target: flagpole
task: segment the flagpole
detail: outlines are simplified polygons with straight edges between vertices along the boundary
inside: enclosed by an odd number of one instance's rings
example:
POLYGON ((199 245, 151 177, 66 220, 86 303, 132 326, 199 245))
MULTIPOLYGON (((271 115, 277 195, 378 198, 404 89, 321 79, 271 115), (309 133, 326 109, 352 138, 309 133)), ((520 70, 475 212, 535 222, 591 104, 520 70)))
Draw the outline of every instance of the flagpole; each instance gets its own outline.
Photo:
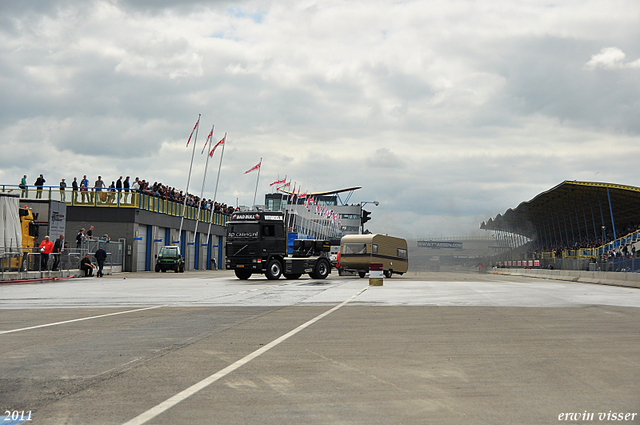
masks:
MULTIPOLYGON (((297 182, 294 182, 293 191, 291 196, 290 194, 291 204, 291 211, 297 211, 297 207, 294 206, 293 199, 293 194, 295 194, 295 189, 297 182)), ((291 217, 290 223, 286 223, 292 228, 294 227, 294 222, 293 213, 291 217)))
POLYGON ((182 232, 184 217, 186 210, 186 205, 191 174, 197 139, 201 114, 198 114, 198 120, 196 126, 196 132, 194 140, 194 146, 193 144, 192 154, 187 184, 184 195, 184 200, 180 226, 178 238, 179 244, 182 242, 182 232))
POLYGON ((217 176, 212 208, 212 213, 210 219, 208 231, 207 236, 207 243, 209 240, 210 234, 214 216, 215 208, 215 200, 217 196, 218 185, 219 181, 220 174, 222 161, 223 159, 224 151, 227 141, 226 142, 226 137, 227 133, 225 131, 225 134, 223 138, 224 142, 222 145, 223 146, 221 154, 219 166, 217 176))
MULTIPOLYGON (((208 167, 208 162, 211 155, 207 154, 202 184, 200 197, 199 199, 198 208, 195 226, 193 240, 194 245, 196 241, 196 237, 201 209, 203 193, 205 185, 205 183, 208 167)), ((214 125, 212 125, 212 129, 210 134, 210 138, 213 138, 214 125)), ((208 141, 209 141, 209 136, 205 144, 205 148, 208 141)), ((204 153, 204 146, 203 151, 204 153)))
POLYGON ((262 158, 260 160, 260 167, 258 167, 258 173, 257 177, 255 190, 254 194, 253 205, 254 209, 256 206, 256 201, 257 191, 259 180, 260 175, 262 158))

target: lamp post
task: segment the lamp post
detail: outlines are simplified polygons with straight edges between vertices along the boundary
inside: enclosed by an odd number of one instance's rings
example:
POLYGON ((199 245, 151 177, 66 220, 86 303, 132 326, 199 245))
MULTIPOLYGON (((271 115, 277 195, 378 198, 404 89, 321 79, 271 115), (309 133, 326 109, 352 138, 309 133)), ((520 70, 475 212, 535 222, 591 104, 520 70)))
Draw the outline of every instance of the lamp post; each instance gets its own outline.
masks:
POLYGON ((367 211, 365 211, 362 207, 367 204, 370 203, 374 204, 376 207, 380 204, 379 203, 378 201, 361 201, 360 206, 361 204, 361 234, 364 234, 364 223, 370 220, 369 216, 371 213, 367 211))

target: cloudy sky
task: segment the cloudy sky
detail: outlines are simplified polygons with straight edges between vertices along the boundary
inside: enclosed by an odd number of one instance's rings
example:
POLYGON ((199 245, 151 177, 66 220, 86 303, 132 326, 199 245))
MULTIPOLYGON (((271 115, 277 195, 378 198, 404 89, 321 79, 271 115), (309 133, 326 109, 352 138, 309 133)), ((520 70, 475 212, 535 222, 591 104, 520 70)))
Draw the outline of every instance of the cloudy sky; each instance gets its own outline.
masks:
MULTIPOLYGON (((480 223, 566 180, 599 181, 640 186, 640 4, 635 0, 514 1, 510 0, 392 1, 188 1, 184 0, 132 1, 0 1, 0 183, 17 184, 24 173, 31 184, 42 172, 50 185, 87 174, 93 183, 99 173, 109 183, 122 174, 185 188, 191 153, 185 143, 200 113, 199 148, 214 124, 216 141, 229 132, 217 200, 231 204, 251 205, 257 173, 242 174, 263 159, 258 198, 274 180, 287 176, 308 192, 359 186, 350 203, 379 200, 368 227, 373 231, 413 238, 476 235, 480 223)), ((205 160, 198 147, 189 192, 200 194, 205 160)), ((218 155, 210 164, 204 196, 213 197, 218 155)))

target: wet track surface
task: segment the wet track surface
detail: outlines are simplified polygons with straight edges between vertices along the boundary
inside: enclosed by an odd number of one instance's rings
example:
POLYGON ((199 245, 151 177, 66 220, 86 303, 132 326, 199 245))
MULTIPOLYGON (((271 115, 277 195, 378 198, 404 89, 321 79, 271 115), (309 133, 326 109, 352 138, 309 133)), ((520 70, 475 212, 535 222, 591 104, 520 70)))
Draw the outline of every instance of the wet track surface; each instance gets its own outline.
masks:
MULTIPOLYGON (((326 280, 269 281, 261 277, 241 282, 228 272, 199 272, 176 275, 147 273, 123 274, 100 279, 71 279, 42 284, 0 285, 0 413, 30 411, 32 424, 209 424, 363 424, 556 423, 560 414, 574 412, 597 414, 603 412, 640 413, 640 290, 636 289, 492 275, 436 273, 385 279, 383 287, 369 287, 366 279, 331 276, 326 280)), ((640 423, 636 416, 624 423, 640 423)))

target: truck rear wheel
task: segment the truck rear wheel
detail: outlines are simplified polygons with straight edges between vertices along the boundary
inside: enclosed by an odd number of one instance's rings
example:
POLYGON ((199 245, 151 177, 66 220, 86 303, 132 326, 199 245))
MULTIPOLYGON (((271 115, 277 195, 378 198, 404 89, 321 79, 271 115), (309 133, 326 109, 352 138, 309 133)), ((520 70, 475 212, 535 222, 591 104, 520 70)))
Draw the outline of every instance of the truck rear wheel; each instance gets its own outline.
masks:
POLYGON ((236 269, 235 272, 236 277, 242 280, 248 280, 252 273, 251 272, 246 270, 242 270, 236 269))
POLYGON ((309 276, 314 279, 324 279, 328 276, 330 272, 330 268, 329 264, 326 260, 322 259, 321 259, 316 262, 316 264, 314 270, 314 272, 310 273, 309 276))
POLYGON ((273 259, 268 262, 267 268, 265 272, 266 277, 270 280, 275 280, 279 279, 282 274, 282 267, 281 262, 275 259, 273 259))

